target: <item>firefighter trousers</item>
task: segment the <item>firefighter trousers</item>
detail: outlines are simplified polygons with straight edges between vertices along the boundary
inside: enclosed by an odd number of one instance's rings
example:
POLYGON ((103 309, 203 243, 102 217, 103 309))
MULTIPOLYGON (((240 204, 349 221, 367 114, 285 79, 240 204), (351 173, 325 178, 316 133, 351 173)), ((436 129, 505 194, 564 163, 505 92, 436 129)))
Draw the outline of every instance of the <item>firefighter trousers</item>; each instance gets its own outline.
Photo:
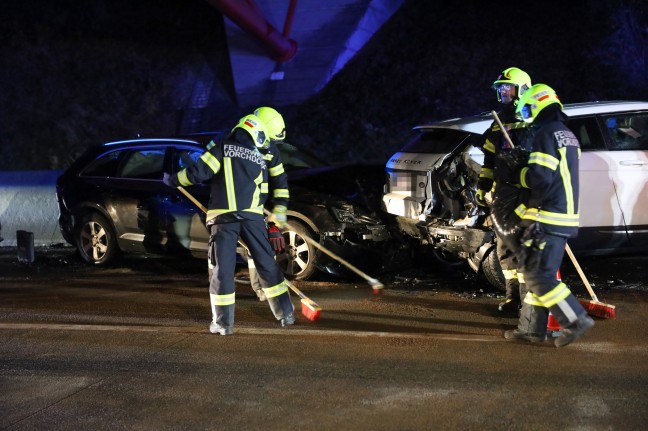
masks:
POLYGON ((264 220, 245 220, 211 225, 210 250, 210 258, 213 270, 209 289, 213 320, 221 326, 227 328, 233 328, 235 305, 235 289, 234 276, 236 264, 236 251, 239 238, 241 238, 249 250, 260 277, 260 282, 271 309, 276 319, 280 320, 295 311, 283 275, 274 258, 274 253, 268 239, 266 227, 264 220))
POLYGON ((504 240, 498 237, 497 244, 497 254, 502 271, 505 279, 506 295, 506 299, 519 303, 521 298, 520 287, 517 271, 517 261, 515 251, 504 240))
POLYGON ((519 330, 532 334, 546 334, 549 310, 562 328, 566 327, 573 323, 586 313, 579 301, 562 281, 557 279, 557 274, 564 255, 567 238, 553 235, 545 234, 546 244, 538 260, 538 264, 533 267, 519 268, 518 272, 523 273, 524 281, 522 289, 526 292, 521 292, 524 296, 518 327, 519 330))

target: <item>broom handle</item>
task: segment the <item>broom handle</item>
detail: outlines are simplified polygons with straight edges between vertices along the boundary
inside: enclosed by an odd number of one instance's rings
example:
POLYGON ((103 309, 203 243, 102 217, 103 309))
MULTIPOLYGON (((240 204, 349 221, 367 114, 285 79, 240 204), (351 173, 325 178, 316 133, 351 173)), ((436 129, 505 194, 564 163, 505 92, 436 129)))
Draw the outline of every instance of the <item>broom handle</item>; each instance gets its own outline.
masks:
MULTIPOLYGON (((370 283, 379 283, 378 280, 374 279, 356 267, 339 256, 330 251, 316 241, 311 238, 307 236, 301 237, 307 242, 315 247, 335 260, 342 264, 361 277, 370 283)), ((290 229, 296 230, 288 224, 285 226, 290 229)))
POLYGON ((205 207, 192 195, 181 186, 178 186, 177 189, 181 192, 189 199, 199 208, 206 214, 207 214, 207 208, 205 207))
POLYGON ((566 242, 565 249, 581 278, 593 300, 598 303, 599 301, 579 264, 576 259, 569 245, 566 242))
POLYGON ((515 148, 515 146, 512 141, 509 135, 503 125, 496 111, 492 110, 491 112, 493 116, 498 124, 505 138, 511 147, 511 148, 515 148))
POLYGON ((289 280, 285 279, 285 282, 290 289, 302 299, 303 299, 309 302, 314 305, 318 305, 308 297, 302 292, 292 283, 289 280))
MULTIPOLYGON (((588 291, 592 298, 595 302, 599 302, 598 299, 584 273, 574 255, 569 245, 566 242, 565 249, 588 291)), ((494 111, 490 111, 500 127, 503 134, 505 138, 511 146, 512 149, 514 146, 507 132, 504 128, 496 112, 494 111)))

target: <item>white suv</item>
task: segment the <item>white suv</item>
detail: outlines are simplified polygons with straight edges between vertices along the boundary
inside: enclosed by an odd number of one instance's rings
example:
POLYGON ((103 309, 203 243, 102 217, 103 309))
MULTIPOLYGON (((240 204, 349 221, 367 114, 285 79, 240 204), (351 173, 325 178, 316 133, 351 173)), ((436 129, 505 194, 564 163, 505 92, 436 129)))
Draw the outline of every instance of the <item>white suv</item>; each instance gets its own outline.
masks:
MULTIPOLYGON (((415 136, 398 152, 389 159, 386 166, 388 178, 383 199, 384 210, 395 216, 399 229, 406 234, 419 240, 421 244, 432 247, 435 256, 446 262, 468 262, 474 270, 481 271, 494 286, 503 288, 503 279, 495 251, 495 237, 490 227, 489 217, 474 202, 475 187, 483 157, 480 147, 483 143, 483 134, 494 119, 489 112, 475 117, 448 120, 414 128, 415 136)), ((580 162, 580 228, 578 237, 570 240, 570 247, 578 254, 607 254, 648 250, 648 102, 628 101, 565 104, 564 112, 568 117, 567 124, 579 139, 582 151, 580 162)))

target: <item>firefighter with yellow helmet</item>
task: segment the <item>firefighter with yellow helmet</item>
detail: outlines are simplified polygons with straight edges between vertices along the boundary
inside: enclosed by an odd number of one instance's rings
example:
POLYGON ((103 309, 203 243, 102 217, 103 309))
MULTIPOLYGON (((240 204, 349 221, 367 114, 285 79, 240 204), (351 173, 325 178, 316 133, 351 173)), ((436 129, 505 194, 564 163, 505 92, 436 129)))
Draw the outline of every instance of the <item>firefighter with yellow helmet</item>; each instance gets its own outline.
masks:
POLYGON ((233 334, 235 303, 235 291, 234 276, 236 261, 236 251, 239 238, 246 244, 250 251, 263 285, 263 290, 273 313, 284 327, 295 323, 294 309, 284 277, 276 262, 268 237, 264 214, 264 205, 268 196, 269 168, 260 150, 268 145, 270 137, 266 124, 256 115, 247 115, 241 119, 224 140, 210 144, 208 148, 194 164, 173 175, 164 174, 164 182, 171 187, 188 186, 210 180, 211 186, 207 217, 207 224, 210 230, 209 254, 213 269, 209 287, 212 318, 209 330, 213 334, 228 335, 233 334))
MULTIPOLYGON (((531 79, 527 73, 516 67, 510 67, 502 71, 491 87, 496 91, 497 99, 503 106, 498 115, 516 147, 524 146, 526 132, 525 123, 517 120, 515 114, 515 110, 519 99, 531 85, 531 79)), ((511 149, 497 122, 493 121, 490 127, 485 133, 484 143, 482 147, 484 159, 477 186, 476 198, 477 204, 484 207, 490 205, 486 200, 487 193, 493 189, 493 200, 498 196, 497 182, 503 184, 509 181, 508 175, 509 171, 500 157, 511 149)), ((505 300, 499 304, 498 310, 503 313, 509 313, 517 315, 521 303, 520 296, 520 285, 522 276, 518 276, 515 252, 518 244, 508 242, 504 236, 498 235, 497 246, 497 253, 505 280, 506 294, 505 300)), ((498 195, 502 196, 503 185, 498 195)))
MULTIPOLYGON (((283 141, 286 135, 286 129, 283 117, 275 108, 263 106, 254 110, 254 115, 266 124, 269 139, 260 149, 268 167, 269 175, 269 191, 273 194, 269 198, 273 205, 273 212, 268 218, 268 234, 273 250, 277 253, 285 252, 285 241, 279 228, 283 228, 287 220, 287 208, 289 197, 288 179, 284 169, 280 152, 277 144, 283 141)), ((262 287, 254 261, 248 249, 246 255, 251 285, 260 301, 265 301, 266 297, 262 287)))
POLYGON ((548 312, 552 313, 561 326, 562 335, 554 340, 555 347, 563 347, 577 339, 595 325, 583 307, 565 284, 556 277, 563 258, 567 239, 577 234, 579 223, 579 169, 580 147, 578 139, 566 125, 561 103, 555 91, 545 84, 536 84, 526 91, 519 100, 516 111, 529 126, 531 139, 531 152, 526 165, 517 173, 518 185, 526 192, 526 196, 515 210, 522 232, 518 264, 524 275, 526 288, 517 328, 505 332, 505 339, 541 342, 546 339, 548 312))

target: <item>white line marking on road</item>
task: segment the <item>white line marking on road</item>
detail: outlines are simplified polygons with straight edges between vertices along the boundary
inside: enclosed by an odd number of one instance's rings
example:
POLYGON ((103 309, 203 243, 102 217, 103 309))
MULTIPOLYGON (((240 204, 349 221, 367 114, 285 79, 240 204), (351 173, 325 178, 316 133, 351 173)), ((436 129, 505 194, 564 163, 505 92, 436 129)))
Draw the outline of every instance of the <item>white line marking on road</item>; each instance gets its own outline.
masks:
MULTIPOLYGON (((358 337, 399 338, 422 339, 431 339, 454 341, 491 342, 504 342, 503 338, 493 336, 445 334, 388 332, 380 331, 355 331, 316 329, 282 328, 256 328, 239 326, 234 329, 234 334, 259 335, 304 336, 358 337)), ((209 333, 207 328, 192 326, 158 326, 136 325, 69 324, 53 323, 0 323, 0 329, 29 330, 59 330, 84 331, 146 332, 183 333, 209 333)))

